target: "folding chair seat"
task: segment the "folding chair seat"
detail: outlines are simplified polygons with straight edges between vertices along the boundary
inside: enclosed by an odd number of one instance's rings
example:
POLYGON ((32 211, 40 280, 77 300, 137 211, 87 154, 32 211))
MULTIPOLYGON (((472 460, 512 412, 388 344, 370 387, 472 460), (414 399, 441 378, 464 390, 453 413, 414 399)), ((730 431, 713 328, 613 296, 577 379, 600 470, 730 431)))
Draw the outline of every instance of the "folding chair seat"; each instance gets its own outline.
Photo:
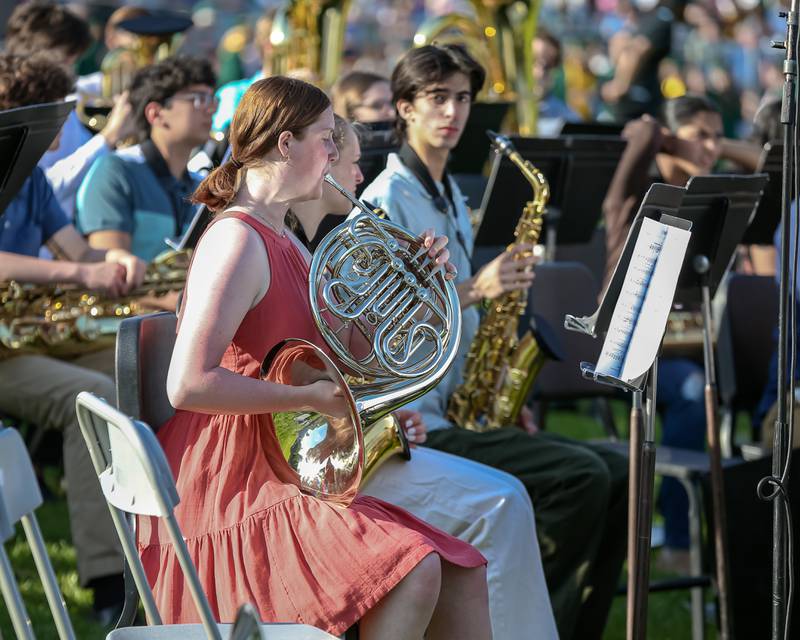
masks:
POLYGON ((564 327, 565 314, 580 315, 590 315, 597 308, 598 286, 596 279, 585 265, 578 262, 549 262, 536 266, 536 275, 528 299, 527 317, 535 315, 543 318, 555 333, 562 349, 562 360, 547 362, 539 374, 531 396, 538 405, 540 426, 544 427, 548 403, 581 399, 595 399, 600 419, 607 436, 616 440, 618 435, 609 403, 610 399, 616 396, 616 390, 581 377, 579 365, 581 361, 595 361, 602 345, 600 340, 568 331, 564 327))
POLYGON ((0 586, 17 638, 30 640, 35 637, 3 544, 13 536, 16 523, 21 521, 38 573, 40 577, 59 637, 63 640, 73 640, 75 636, 52 566, 48 558, 41 532, 34 512, 42 503, 42 497, 26 447, 19 433, 13 429, 0 427, 0 586))
MULTIPOLYGON (((114 629, 108 636, 108 640, 120 640, 146 638, 180 639, 207 638, 218 640, 229 635, 232 625, 216 623, 174 514, 179 497, 164 453, 150 428, 143 422, 133 420, 89 392, 82 392, 75 401, 78 419, 125 555, 151 627, 135 627, 114 629), (134 534, 124 517, 124 513, 159 517, 165 524, 192 597, 202 622, 194 625, 163 625, 136 549, 134 534)), ((270 639, 291 640, 331 640, 334 636, 312 626, 297 624, 261 624, 261 629, 270 639)))
POLYGON ((768 380, 770 362, 774 347, 773 333, 777 325, 778 301, 778 287, 773 277, 735 274, 728 281, 726 303, 721 319, 717 353, 719 365, 718 383, 721 401, 721 442, 724 456, 731 456, 734 448, 733 433, 737 414, 743 410, 751 416, 757 407, 768 380))

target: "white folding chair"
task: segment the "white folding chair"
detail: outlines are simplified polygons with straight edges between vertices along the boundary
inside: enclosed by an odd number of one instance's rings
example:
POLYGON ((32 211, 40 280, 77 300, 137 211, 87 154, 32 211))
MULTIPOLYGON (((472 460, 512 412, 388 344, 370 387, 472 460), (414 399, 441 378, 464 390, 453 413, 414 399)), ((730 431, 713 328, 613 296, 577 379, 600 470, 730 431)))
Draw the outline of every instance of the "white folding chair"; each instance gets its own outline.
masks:
MULTIPOLYGON (((132 573, 149 622, 157 626, 119 628, 107 635, 107 640, 119 640, 147 638, 180 639, 208 638, 218 640, 230 635, 232 624, 216 624, 174 514, 179 499, 173 478, 163 451, 150 428, 143 422, 133 420, 89 392, 81 392, 76 401, 78 420, 121 542, 125 556, 132 573), (163 625, 137 551, 133 534, 123 513, 159 517, 165 524, 202 623, 191 625, 163 625)), ((335 637, 308 624, 260 624, 262 634, 272 640, 330 640, 335 637)))
POLYGON ((15 524, 21 520, 27 541, 40 577, 59 637, 63 640, 74 640, 75 636, 53 569, 48 557, 34 510, 42 504, 42 497, 26 447, 19 433, 13 429, 0 427, 0 586, 17 638, 27 640, 35 638, 32 626, 17 585, 3 544, 13 536, 15 524))

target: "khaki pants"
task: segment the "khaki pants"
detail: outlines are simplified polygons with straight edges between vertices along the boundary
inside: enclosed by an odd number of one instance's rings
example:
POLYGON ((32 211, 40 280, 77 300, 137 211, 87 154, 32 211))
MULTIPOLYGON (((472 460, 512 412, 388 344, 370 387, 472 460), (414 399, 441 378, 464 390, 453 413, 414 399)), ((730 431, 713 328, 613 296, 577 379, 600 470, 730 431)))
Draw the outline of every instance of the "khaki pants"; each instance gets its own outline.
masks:
POLYGON ((76 551, 80 581, 83 586, 91 579, 122 572, 123 556, 87 447, 81 434, 76 415, 75 402, 78 393, 85 389, 116 405, 115 386, 113 380, 114 353, 111 349, 87 355, 69 362, 38 355, 23 355, 0 361, 0 412, 47 429, 59 429, 63 435, 63 452, 72 538, 76 551))

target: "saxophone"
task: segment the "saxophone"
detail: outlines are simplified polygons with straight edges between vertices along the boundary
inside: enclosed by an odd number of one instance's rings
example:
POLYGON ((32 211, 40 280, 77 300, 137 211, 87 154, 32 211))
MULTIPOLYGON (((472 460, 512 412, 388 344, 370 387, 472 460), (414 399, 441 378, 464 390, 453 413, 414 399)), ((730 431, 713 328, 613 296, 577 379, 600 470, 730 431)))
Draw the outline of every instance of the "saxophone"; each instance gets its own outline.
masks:
MULTIPOLYGON (((448 409, 448 418, 455 424, 472 431, 486 431, 514 423, 547 356, 529 329, 521 340, 518 336, 519 317, 526 311, 528 290, 518 290, 510 292, 491 302, 474 338, 466 360, 462 383, 451 397, 448 409)), ((520 170, 533 189, 533 199, 526 204, 515 230, 515 241, 506 248, 507 252, 519 243, 536 244, 540 236, 547 203, 550 195, 548 182, 542 173, 528 161, 522 158, 508 138, 490 131, 489 135, 496 152, 505 154, 520 170)), ((531 253, 520 253, 519 258, 527 257, 531 253)))
POLYGON ((189 260, 188 250, 165 252, 149 264, 143 283, 123 298, 107 298, 97 292, 84 290, 70 284, 32 284, 13 281, 0 283, 0 359, 22 354, 45 354, 59 358, 68 358, 114 346, 118 326, 123 319, 151 311, 157 306, 157 299, 170 292, 182 290, 185 283, 189 260))

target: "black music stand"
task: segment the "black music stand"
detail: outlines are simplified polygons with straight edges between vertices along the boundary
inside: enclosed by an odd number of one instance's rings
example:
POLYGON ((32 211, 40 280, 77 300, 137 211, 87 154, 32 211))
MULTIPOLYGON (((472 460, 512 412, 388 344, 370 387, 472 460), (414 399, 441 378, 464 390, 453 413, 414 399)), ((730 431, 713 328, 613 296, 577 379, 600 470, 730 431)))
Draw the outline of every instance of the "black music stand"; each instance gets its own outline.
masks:
POLYGON ((386 166, 388 155, 399 151, 400 143, 395 133, 393 121, 370 123, 355 123, 354 127, 359 139, 361 154, 359 161, 359 167, 364 177, 364 181, 356 189, 357 197, 370 184, 386 166))
MULTIPOLYGON (((553 259, 556 244, 584 244, 590 241, 601 217, 602 203, 626 144, 621 138, 589 136, 554 138, 534 138, 512 137, 512 142, 521 156, 536 166, 547 178, 550 189, 550 197, 544 224, 548 259, 553 259)), ((506 246, 513 241, 513 232, 531 187, 515 166, 501 154, 495 157, 481 207, 484 222, 476 235, 475 246, 506 246)))
MULTIPOLYGON (((657 364, 661 338, 656 346, 650 369, 634 379, 626 380, 596 372, 594 364, 585 362, 580 364, 582 376, 632 393, 632 408, 630 416, 629 462, 628 561, 627 640, 643 640, 646 636, 647 604, 649 573, 650 530, 653 510, 653 490, 655 466, 655 420, 657 364), (642 403, 646 393, 647 405, 642 403)), ((606 333, 626 279, 644 218, 648 218, 689 231, 692 223, 677 217, 684 189, 662 184, 654 184, 647 193, 633 222, 624 248, 598 309, 593 315, 581 318, 569 315, 565 316, 565 328, 595 337, 606 333)), ((662 337, 666 326, 666 316, 664 326, 656 334, 662 337)))
POLYGON ((769 142, 765 144, 755 173, 767 173, 769 179, 754 217, 746 231, 742 240, 742 244, 749 245, 774 245, 774 237, 780 221, 781 209, 781 191, 783 168, 783 145, 779 142, 769 142))
POLYGON ((624 128, 623 124, 616 123, 600 122, 564 122, 560 132, 561 137, 570 135, 574 136, 579 135, 599 136, 620 137, 624 128))
MULTIPOLYGON (((631 237, 638 232, 641 217, 653 217, 654 213, 668 214, 689 224, 692 232, 682 269, 679 274, 673 302, 685 305, 701 303, 704 321, 705 401, 715 527, 716 575, 720 604, 720 622, 723 637, 730 637, 730 612, 728 606, 727 552, 723 484, 719 435, 716 418, 717 408, 716 378, 711 330, 711 300, 732 261, 734 252, 754 214, 768 177, 760 174, 751 176, 703 176, 690 179, 685 188, 655 184, 650 190, 635 221, 619 263, 597 313, 589 318, 578 319, 568 316, 564 324, 568 328, 596 335, 607 328, 611 317, 606 300, 617 301, 626 273, 620 271, 620 265, 628 265, 632 252, 631 237)), ((646 623, 646 598, 649 569, 649 540, 652 515, 652 492, 655 450, 652 440, 654 415, 649 414, 644 443, 635 442, 641 418, 637 413, 636 384, 626 387, 634 392, 634 407, 631 418, 631 494, 638 497, 636 517, 629 517, 629 531, 636 530, 635 558, 629 554, 629 594, 633 593, 628 612, 629 638, 644 638, 646 623), (634 492, 634 481, 640 486, 634 492)), ((583 373, 601 382, 615 384, 614 380, 595 374, 591 365, 581 364, 583 373)), ((652 395, 652 413, 655 409, 655 378, 653 374, 649 390, 652 395)), ((641 411, 641 395, 637 401, 641 411)))
POLYGON ((74 100, 27 106, 0 112, 0 216, 33 171, 36 165, 52 143, 75 104, 74 100))
POLYGON ((452 151, 449 158, 447 168, 451 174, 484 174, 485 163, 490 159, 491 145, 486 135, 486 130, 501 131, 503 122, 512 103, 506 102, 480 102, 472 105, 466 125, 457 145, 452 151))
POLYGON ((729 597, 727 522, 718 420, 718 396, 712 327, 711 300, 733 261, 734 255, 755 215, 769 177, 765 173, 748 176, 725 175, 696 177, 689 180, 681 205, 680 214, 693 222, 693 233, 687 252, 687 258, 679 278, 675 302, 684 306, 700 303, 703 321, 703 354, 704 358, 706 427, 710 466, 710 479, 714 525, 715 571, 719 601, 721 638, 731 638, 731 615, 729 597))

